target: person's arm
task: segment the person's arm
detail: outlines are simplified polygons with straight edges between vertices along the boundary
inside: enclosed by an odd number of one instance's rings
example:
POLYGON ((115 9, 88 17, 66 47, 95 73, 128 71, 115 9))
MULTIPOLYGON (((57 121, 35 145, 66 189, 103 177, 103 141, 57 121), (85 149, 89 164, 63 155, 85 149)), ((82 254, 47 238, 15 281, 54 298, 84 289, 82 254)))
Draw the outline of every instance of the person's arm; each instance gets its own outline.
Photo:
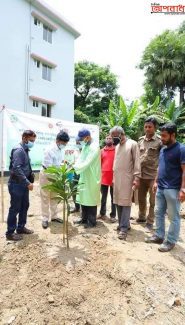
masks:
POLYGON ((25 154, 23 150, 24 149, 18 148, 14 150, 12 156, 12 168, 11 170, 14 176, 15 175, 21 182, 21 183, 27 185, 25 186, 29 186, 31 184, 24 173, 23 168, 22 168, 25 161, 25 154))
POLYGON ((53 164, 53 158, 52 151, 50 150, 48 150, 44 152, 43 166, 46 168, 52 166, 53 164))
POLYGON ((95 149, 91 151, 90 150, 85 160, 83 162, 80 158, 75 164, 74 167, 76 174, 79 174, 85 171, 90 165, 95 158, 99 155, 100 150, 101 149, 97 148, 95 149))
POLYGON ((182 179, 181 188, 179 192, 179 197, 178 195, 179 200, 181 203, 185 201, 185 164, 183 164, 181 165, 182 171, 182 179))
POLYGON ((136 143, 134 143, 132 149, 132 156, 134 167, 134 178, 133 185, 134 189, 138 188, 139 186, 141 174, 140 157, 140 153, 138 144, 136 143))
POLYGON ((157 167, 157 172, 154 182, 152 189, 152 190, 154 194, 157 190, 158 184, 158 169, 157 167))

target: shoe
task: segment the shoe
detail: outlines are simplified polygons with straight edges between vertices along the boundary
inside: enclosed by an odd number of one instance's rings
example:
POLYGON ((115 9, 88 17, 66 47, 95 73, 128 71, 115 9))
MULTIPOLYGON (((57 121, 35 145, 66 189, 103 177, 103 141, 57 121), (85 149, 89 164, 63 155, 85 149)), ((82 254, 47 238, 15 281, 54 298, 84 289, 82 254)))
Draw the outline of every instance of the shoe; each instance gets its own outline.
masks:
POLYGON ((74 221, 72 222, 77 225, 85 224, 88 222, 84 220, 80 218, 81 219, 78 219, 74 221))
POLYGON ((29 229, 25 227, 24 227, 20 229, 18 229, 16 230, 17 234, 27 234, 27 235, 35 233, 34 232, 34 231, 29 229))
POLYGON ((138 218, 136 220, 137 223, 142 224, 146 223, 146 219, 142 219, 138 218))
POLYGON ((80 212, 80 209, 78 209, 74 208, 70 210, 71 215, 72 213, 76 213, 80 212))
POLYGON ((120 231, 118 235, 118 238, 121 240, 126 240, 127 234, 126 232, 120 231))
MULTIPOLYGON (((115 230, 118 232, 120 232, 120 226, 117 226, 117 228, 115 230)), ((129 226, 128 229, 129 232, 131 230, 131 226, 129 226)))
POLYGON ((6 234, 6 239, 12 241, 19 241, 23 239, 23 236, 15 233, 11 233, 13 234, 6 234))
POLYGON ((117 221, 115 217, 110 217, 110 221, 111 223, 115 223, 117 221))
POLYGON ((47 229, 49 224, 48 221, 44 221, 43 219, 42 224, 43 229, 47 229))
POLYGON ((145 238, 145 242, 147 243, 151 243, 162 244, 163 243, 163 239, 158 237, 155 235, 153 235, 153 236, 145 238))
POLYGON ((167 242, 169 241, 164 241, 160 247, 157 249, 161 252, 167 252, 171 250, 175 247, 175 244, 173 243, 167 242))
POLYGON ((63 220, 57 217, 52 219, 51 218, 51 222, 54 222, 61 223, 62 225, 63 221, 63 220))
POLYGON ((97 217, 97 219, 107 220, 105 219, 109 218, 105 215, 101 215, 100 213, 97 217))
POLYGON ((149 224, 147 223, 145 227, 145 231, 148 233, 152 232, 153 228, 153 224, 149 224))

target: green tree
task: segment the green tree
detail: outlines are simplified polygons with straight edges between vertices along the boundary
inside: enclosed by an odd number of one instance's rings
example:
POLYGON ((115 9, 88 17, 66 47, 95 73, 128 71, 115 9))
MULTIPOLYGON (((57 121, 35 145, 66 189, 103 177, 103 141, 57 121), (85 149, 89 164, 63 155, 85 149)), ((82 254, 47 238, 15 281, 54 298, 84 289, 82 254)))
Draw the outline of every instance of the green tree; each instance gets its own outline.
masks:
POLYGON ((139 100, 135 100, 132 104, 128 105, 125 102, 121 96, 118 96, 115 101, 110 101, 110 102, 107 114, 102 114, 100 120, 100 128, 102 133, 101 138, 102 138, 108 133, 110 129, 116 125, 123 127, 126 133, 130 138, 137 139, 138 137, 138 126, 137 128, 139 110, 140 110, 139 104, 139 100))
POLYGON ((108 110, 109 103, 114 97, 118 88, 117 76, 110 71, 110 66, 100 66, 92 62, 82 61, 75 64, 75 109, 79 109, 89 117, 91 121, 98 121, 99 116, 101 112, 108 110))
POLYGON ((74 122, 89 124, 90 122, 90 120, 88 116, 79 109, 75 109, 74 114, 74 122))
POLYGON ((149 100, 150 104, 155 99, 156 95, 160 95, 163 103, 165 103, 170 99, 174 97, 176 91, 178 90, 180 94, 180 103, 184 102, 185 73, 185 34, 183 31, 184 26, 180 26, 179 30, 172 31, 168 30, 157 36, 151 41, 144 51, 139 68, 144 70, 146 79, 145 84, 146 100, 149 100))
POLYGON ((174 101, 169 100, 166 104, 160 102, 160 98, 161 97, 157 96, 152 104, 148 104, 145 102, 136 100, 128 106, 120 95, 116 101, 111 101, 109 107, 107 114, 102 115, 100 119, 100 131, 101 141, 103 141, 106 135, 113 126, 117 125, 123 127, 127 136, 137 141, 142 134, 143 136, 143 128, 145 120, 149 117, 154 117, 157 121, 159 126, 167 122, 172 122, 176 124, 178 129, 178 140, 185 142, 184 141, 183 135, 185 132, 185 108, 182 104, 177 108, 174 101))

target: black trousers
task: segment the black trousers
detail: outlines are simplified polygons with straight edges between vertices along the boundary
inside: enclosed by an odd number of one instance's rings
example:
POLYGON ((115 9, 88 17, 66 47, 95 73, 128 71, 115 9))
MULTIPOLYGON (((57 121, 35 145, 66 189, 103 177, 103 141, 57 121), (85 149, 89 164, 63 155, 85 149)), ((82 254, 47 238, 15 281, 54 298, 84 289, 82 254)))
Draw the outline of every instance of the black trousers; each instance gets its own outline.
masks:
POLYGON ((15 181, 10 181, 8 184, 9 191, 10 195, 10 206, 7 221, 7 230, 6 234, 13 234, 16 229, 20 230, 21 229, 26 225, 27 219, 27 213, 29 206, 29 191, 26 185, 25 184, 17 183, 13 182, 15 181), (18 223, 17 220, 17 214, 18 216, 18 223))
POLYGON ((97 207, 98 206, 87 206, 81 205, 82 213, 82 219, 83 223, 86 223, 90 225, 91 226, 95 226, 96 224, 97 207))
POLYGON ((113 187, 111 186, 105 185, 101 185, 101 192, 102 196, 101 199, 101 204, 100 215, 104 216, 105 214, 106 216, 106 207, 108 191, 109 187, 110 187, 111 203, 111 211, 110 216, 112 217, 116 217, 116 206, 113 202, 113 187))
MULTIPOLYGON (((78 203, 76 203, 76 195, 73 195, 73 201, 75 205, 76 211, 80 211, 80 204, 78 203)), ((74 172, 73 184, 76 185, 77 185, 79 180, 80 176, 75 173, 74 172)))

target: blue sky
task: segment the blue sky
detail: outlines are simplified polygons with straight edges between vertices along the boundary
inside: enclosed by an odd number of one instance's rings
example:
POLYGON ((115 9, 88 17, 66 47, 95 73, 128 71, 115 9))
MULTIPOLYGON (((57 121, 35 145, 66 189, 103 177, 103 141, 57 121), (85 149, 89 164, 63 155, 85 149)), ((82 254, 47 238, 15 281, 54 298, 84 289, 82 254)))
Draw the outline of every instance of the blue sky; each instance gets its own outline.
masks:
MULTIPOLYGON (((185 20, 185 15, 176 15, 150 14, 151 1, 147 0, 136 0, 131 2, 130 0, 67 0, 45 0, 49 5, 55 9, 73 24, 76 29, 82 34, 75 42, 75 61, 84 60, 90 60, 102 65, 110 65, 113 72, 118 75, 120 87, 119 92, 124 98, 133 99, 142 95, 143 91, 142 85, 144 80, 143 72, 137 69, 136 66, 139 62, 143 51, 151 39, 166 29, 176 29, 182 21, 185 20)), ((174 5, 185 4, 185 1, 169 0, 162 0, 159 5, 174 5)))

